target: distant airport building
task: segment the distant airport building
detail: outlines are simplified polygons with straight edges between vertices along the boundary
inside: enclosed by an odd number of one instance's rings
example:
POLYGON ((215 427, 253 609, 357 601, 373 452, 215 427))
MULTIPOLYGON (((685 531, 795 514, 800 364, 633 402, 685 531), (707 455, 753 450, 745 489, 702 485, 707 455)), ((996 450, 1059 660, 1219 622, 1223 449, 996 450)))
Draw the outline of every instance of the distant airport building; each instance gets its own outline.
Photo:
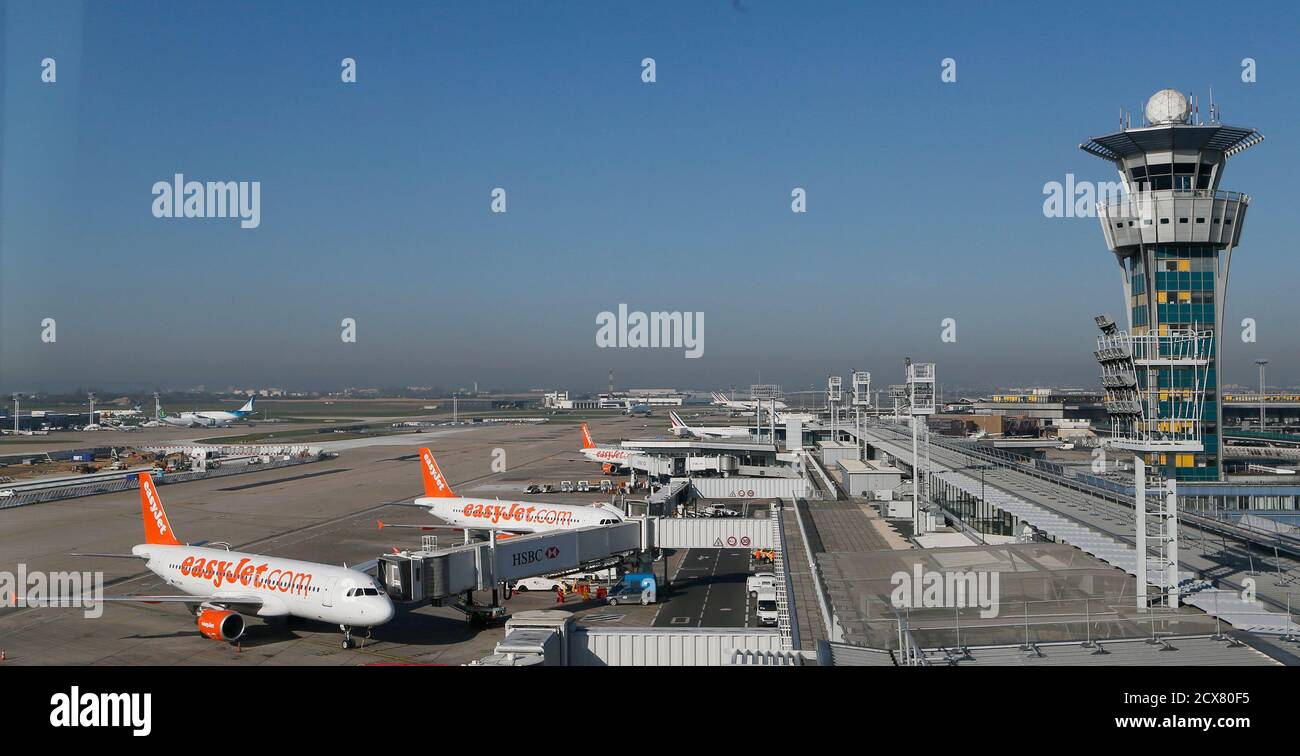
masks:
POLYGON ((1211 102, 1206 123, 1200 120, 1199 106, 1174 89, 1164 89, 1149 98, 1140 126, 1127 123, 1117 132, 1089 139, 1080 149, 1113 163, 1122 177, 1125 195, 1109 201, 1098 198, 1097 211, 1107 243, 1120 267, 1127 304, 1128 334, 1134 335, 1213 331, 1207 363, 1173 359, 1156 371, 1136 370, 1136 385, 1126 387, 1144 398, 1157 388, 1155 401, 1142 401, 1140 410, 1130 401, 1111 402, 1112 387, 1107 386, 1108 409, 1137 414, 1156 432, 1183 433, 1181 418, 1188 417, 1188 403, 1201 402, 1197 417, 1203 450, 1192 453, 1147 454, 1147 462, 1163 476, 1192 481, 1220 480, 1223 471, 1222 410, 1219 394, 1218 359, 1223 350, 1222 324, 1230 258, 1240 239, 1250 196, 1219 189, 1227 159, 1259 143, 1264 137, 1254 129, 1222 125, 1211 102), (1155 375, 1158 387, 1148 386, 1148 374, 1155 375))
POLYGON ((599 395, 599 405, 603 408, 625 408, 639 405, 662 406, 682 406, 685 402, 685 395, 676 392, 671 389, 647 390, 634 389, 625 392, 603 393, 599 395))
POLYGON ((543 407, 550 409, 572 410, 577 409, 596 409, 600 406, 596 399, 571 399, 567 391, 544 392, 543 399, 543 407))
POLYGON ((1086 420, 1099 421, 1106 418, 1101 391, 1083 391, 1071 389, 1036 388, 1027 391, 998 393, 986 398, 962 403, 973 413, 996 415, 1007 417, 1025 417, 1049 420, 1086 420))
MULTIPOLYGON (((1262 395, 1262 401, 1267 417, 1267 424, 1270 429, 1292 431, 1300 430, 1300 393, 1293 390, 1270 392, 1262 395)), ((1254 390, 1229 390, 1225 388, 1222 394, 1224 428, 1257 423, 1261 404, 1261 394, 1254 390)))

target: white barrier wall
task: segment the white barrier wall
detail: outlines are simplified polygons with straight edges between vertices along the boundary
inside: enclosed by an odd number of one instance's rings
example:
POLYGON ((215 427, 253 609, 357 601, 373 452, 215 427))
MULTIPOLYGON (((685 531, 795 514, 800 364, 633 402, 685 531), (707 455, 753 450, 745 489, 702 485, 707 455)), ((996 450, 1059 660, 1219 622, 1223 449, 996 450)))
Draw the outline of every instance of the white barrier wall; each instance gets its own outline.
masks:
POLYGON ((771 520, 734 517, 717 517, 713 518, 659 518, 654 541, 658 547, 675 549, 686 548, 776 548, 772 533, 771 520))
POLYGON ((699 477, 690 479, 698 497, 713 499, 742 498, 755 499, 769 499, 776 498, 789 499, 809 497, 809 484, 803 477, 790 478, 778 477, 741 477, 711 478, 699 477))
POLYGON ((579 666, 721 666, 731 663, 736 652, 781 653, 780 635, 773 629, 597 628, 574 626, 569 648, 569 664, 579 666))

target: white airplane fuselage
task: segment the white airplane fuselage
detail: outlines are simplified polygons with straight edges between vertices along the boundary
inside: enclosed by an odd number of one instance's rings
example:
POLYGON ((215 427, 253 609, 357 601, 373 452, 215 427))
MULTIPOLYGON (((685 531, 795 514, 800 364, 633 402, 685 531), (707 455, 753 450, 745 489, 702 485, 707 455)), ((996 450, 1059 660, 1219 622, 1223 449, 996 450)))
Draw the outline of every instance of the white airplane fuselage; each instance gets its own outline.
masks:
POLYGON ((230 425, 244 418, 233 413, 222 411, 214 411, 210 412, 185 412, 176 417, 163 417, 164 422, 174 425, 185 427, 220 427, 230 425))
POLYGON ((627 467, 634 452, 626 449, 607 447, 589 447, 581 450, 584 457, 593 462, 605 464, 613 464, 617 466, 627 467))
POLYGON ((707 427, 685 426, 682 431, 697 438, 731 438, 752 436, 753 430, 744 426, 723 426, 707 427))
POLYGON ((517 533, 537 533, 609 524, 623 521, 622 512, 601 506, 585 506, 461 497, 421 497, 414 501, 415 505, 428 508, 430 513, 449 525, 466 528, 505 531, 517 533))
POLYGON ((264 604, 255 614, 264 617, 297 617, 353 627, 370 627, 385 624, 395 614, 392 602, 369 574, 343 567, 215 548, 178 545, 142 544, 133 547, 132 553, 146 559, 147 568, 182 592, 211 600, 226 596, 233 600, 250 597, 260 598, 264 604), (378 595, 347 596, 351 588, 377 588, 378 595))

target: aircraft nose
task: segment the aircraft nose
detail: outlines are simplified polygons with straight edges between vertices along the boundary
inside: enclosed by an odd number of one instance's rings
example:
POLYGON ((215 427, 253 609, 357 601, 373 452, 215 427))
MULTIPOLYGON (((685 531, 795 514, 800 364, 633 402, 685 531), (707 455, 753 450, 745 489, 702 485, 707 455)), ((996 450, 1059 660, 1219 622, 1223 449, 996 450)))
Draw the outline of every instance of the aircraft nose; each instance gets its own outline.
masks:
POLYGON ((377 624, 384 624, 391 620, 395 615, 395 607, 390 598, 386 596, 381 597, 382 604, 379 609, 379 619, 377 624))

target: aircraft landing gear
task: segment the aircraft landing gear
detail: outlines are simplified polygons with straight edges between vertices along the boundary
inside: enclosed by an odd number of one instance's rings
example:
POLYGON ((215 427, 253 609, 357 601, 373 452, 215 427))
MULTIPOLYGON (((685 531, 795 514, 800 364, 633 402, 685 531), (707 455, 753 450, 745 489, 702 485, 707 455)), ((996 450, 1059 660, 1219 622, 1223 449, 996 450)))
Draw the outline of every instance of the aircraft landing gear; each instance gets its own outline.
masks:
POLYGON ((340 625, 340 628, 343 632, 342 647, 344 650, 351 649, 354 644, 352 637, 352 629, 348 626, 340 625))

